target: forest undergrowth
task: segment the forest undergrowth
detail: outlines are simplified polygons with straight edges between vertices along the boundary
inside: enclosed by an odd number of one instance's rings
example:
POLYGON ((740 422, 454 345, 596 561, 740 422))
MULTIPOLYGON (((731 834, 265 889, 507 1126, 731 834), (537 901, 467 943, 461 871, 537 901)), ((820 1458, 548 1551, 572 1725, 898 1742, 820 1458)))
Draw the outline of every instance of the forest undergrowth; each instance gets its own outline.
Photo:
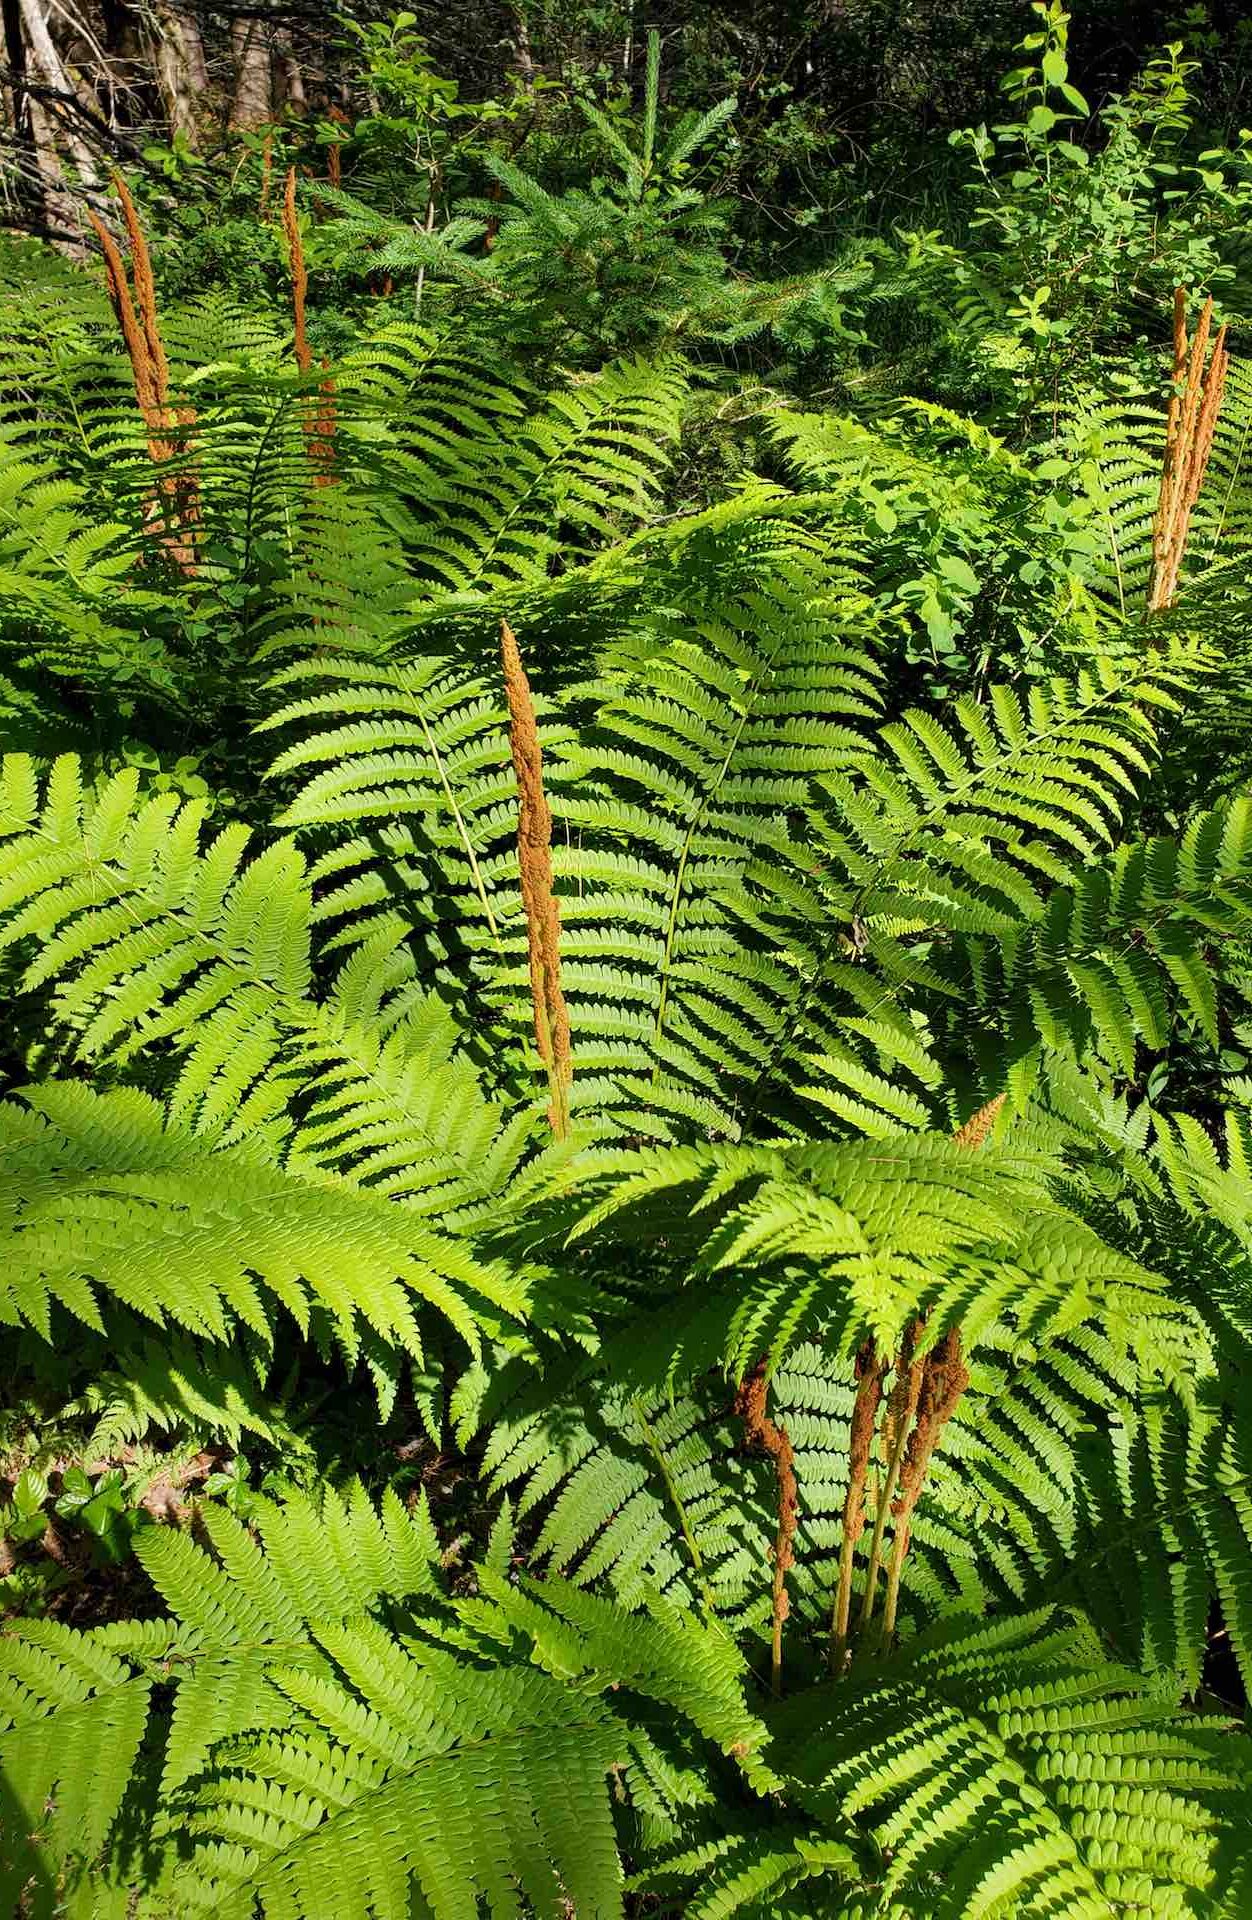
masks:
MULTIPOLYGON (((491 95, 441 73, 419 17, 344 17, 326 97, 209 136, 205 107, 135 154, 43 150, 41 213, 0 238, 0 1315, 0 1912, 31 1920, 452 1920, 529 1915, 1036 1920, 1252 1913, 1252 355, 1252 133, 1217 125, 1185 38, 1145 50, 1137 78, 1088 99, 1060 4, 1035 5, 995 122, 919 134, 932 179, 920 216, 798 220, 785 247, 764 229, 745 154, 784 212, 817 163, 813 124, 757 76, 690 101, 655 30, 615 69, 551 60, 514 24, 514 68, 491 95)), ((885 129, 839 181, 890 179, 899 153, 885 129)))

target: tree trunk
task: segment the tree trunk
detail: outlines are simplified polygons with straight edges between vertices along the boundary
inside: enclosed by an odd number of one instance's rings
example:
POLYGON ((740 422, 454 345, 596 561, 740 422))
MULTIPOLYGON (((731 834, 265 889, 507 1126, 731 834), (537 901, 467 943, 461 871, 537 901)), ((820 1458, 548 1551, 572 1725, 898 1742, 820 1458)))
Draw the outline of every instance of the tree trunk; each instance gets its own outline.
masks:
POLYGON ((10 76, 11 123, 19 165, 16 187, 16 197, 35 225, 45 225, 48 216, 44 190, 44 179, 32 118, 32 103, 26 88, 26 48, 22 33, 19 0, 1 0, 6 59, 10 76))
POLYGON ((278 66, 281 77, 284 103, 297 117, 304 117, 307 111, 307 98, 302 67, 294 54, 290 33, 284 33, 280 38, 277 46, 278 66))
POLYGON ((20 0, 20 15, 28 51, 28 68, 43 86, 62 96, 61 101, 45 100, 42 104, 46 122, 45 137, 49 137, 53 126, 61 133, 65 148, 85 185, 97 185, 98 177, 94 154, 79 130, 72 103, 78 96, 52 39, 41 0, 20 0))
POLYGON ((524 10, 520 5, 513 9, 514 41, 517 66, 525 92, 533 95, 535 83, 535 71, 527 18, 524 10))
POLYGON ((235 82, 229 124, 233 130, 255 129, 272 122, 273 114, 270 31, 266 23, 256 19, 238 19, 232 25, 232 48, 235 64, 235 82))
POLYGON ((56 142, 53 122, 41 103, 33 98, 30 103, 32 132, 40 199, 46 226, 59 250, 71 257, 78 258, 86 251, 79 233, 79 213, 74 195, 67 186, 56 142))
POLYGON ((207 94, 210 84, 209 71, 200 26, 194 17, 180 8, 169 6, 168 10, 172 17, 176 18, 192 84, 197 94, 202 97, 207 94))
POLYGON ((170 0, 155 0, 151 15, 154 30, 153 58, 157 79, 172 137, 181 136, 194 150, 199 144, 199 119, 208 85, 207 67, 198 25, 170 0))

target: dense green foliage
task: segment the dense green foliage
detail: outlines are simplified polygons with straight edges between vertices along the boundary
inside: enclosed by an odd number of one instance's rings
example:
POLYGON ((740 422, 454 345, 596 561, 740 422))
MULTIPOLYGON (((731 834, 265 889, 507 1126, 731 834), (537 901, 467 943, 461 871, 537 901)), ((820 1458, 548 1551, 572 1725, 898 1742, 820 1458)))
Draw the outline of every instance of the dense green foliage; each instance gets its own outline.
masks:
POLYGON ((229 174, 178 148, 136 191, 157 277, 153 306, 132 232, 128 352, 99 265, 11 238, 0 253, 0 1046, 0 1317, 11 1396, 0 1437, 0 1907, 29 1919, 407 1920, 560 1913, 913 1920, 1247 1914, 1252 1896, 1252 891, 1252 377, 1246 352, 1252 149, 1199 124, 1189 54, 1175 44, 1094 110, 1071 79, 1065 13, 1039 6, 999 123, 936 144, 933 225, 858 224, 784 274, 745 202, 714 185, 737 105, 668 106, 655 36, 632 105, 614 83, 462 99, 407 20, 360 28, 361 113, 243 143, 229 174), (1232 357, 1172 604, 1148 616, 1178 284, 1193 333, 1210 292, 1232 357), (533 707, 500 645, 517 634, 533 707))

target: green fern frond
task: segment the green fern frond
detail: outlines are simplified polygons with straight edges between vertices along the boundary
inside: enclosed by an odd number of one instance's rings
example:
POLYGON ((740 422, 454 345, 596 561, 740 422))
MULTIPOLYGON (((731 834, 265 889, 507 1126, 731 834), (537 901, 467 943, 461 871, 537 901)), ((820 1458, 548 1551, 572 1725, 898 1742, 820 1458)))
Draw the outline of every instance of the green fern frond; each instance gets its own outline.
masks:
MULTIPOLYGON (((391 1494, 377 1513, 357 1488, 346 1498, 261 1504, 262 1546, 225 1512, 204 1512, 212 1553, 181 1535, 153 1528, 139 1543, 144 1563, 176 1620, 81 1634, 35 1622, 0 1639, 10 1733, 2 1736, 6 1766, 32 1828, 57 1855, 123 1887, 132 1868, 123 1845, 108 1848, 122 1795, 85 1804, 74 1765, 108 1737, 142 1738, 153 1676, 174 1688, 158 1810, 148 1825, 163 1867, 155 1891, 168 1912, 324 1913, 328 1887, 338 1914, 404 1910, 412 1891, 441 1913, 473 1915, 482 1897, 503 1912, 524 1898, 539 1912, 566 1898, 588 1915, 619 1912, 622 1878, 605 1776, 632 1754, 632 1712, 609 1704, 614 1690, 680 1715, 705 1739, 747 1755, 762 1730, 743 1702, 743 1665, 727 1636, 657 1607, 646 1620, 558 1584, 520 1590, 486 1565, 478 1570, 478 1597, 447 1603, 433 1565, 437 1545, 424 1512, 412 1517, 391 1494), (193 1836, 189 1854, 167 1844, 182 1832, 193 1836)), ((13 1872, 29 1857, 21 1842, 13 1872)))

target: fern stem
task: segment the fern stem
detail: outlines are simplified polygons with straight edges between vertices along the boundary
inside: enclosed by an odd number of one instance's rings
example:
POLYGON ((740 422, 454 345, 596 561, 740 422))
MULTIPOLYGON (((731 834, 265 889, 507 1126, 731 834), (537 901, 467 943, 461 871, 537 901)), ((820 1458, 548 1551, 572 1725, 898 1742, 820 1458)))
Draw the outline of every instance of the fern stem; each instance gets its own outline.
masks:
POLYGON ((716 1605, 706 1578, 703 1558, 692 1528, 688 1512, 664 1452, 640 1403, 634 1403, 635 1416, 678 1519, 681 1532, 696 1578, 696 1583, 703 1607, 709 1616, 716 1615, 716 1605))
POLYGON ((798 1485, 794 1468, 794 1451, 785 1427, 774 1424, 766 1409, 769 1382, 764 1358, 741 1381, 736 1398, 736 1410, 743 1419, 748 1438, 760 1444, 773 1458, 778 1487, 777 1526, 773 1557, 771 1667, 771 1692, 776 1699, 781 1695, 783 1627, 790 1610, 785 1578, 794 1560, 794 1541, 798 1519, 798 1485))
POLYGON ((499 929, 491 906, 478 860, 461 812, 446 775, 444 764, 426 719, 419 709, 417 717, 441 785, 456 825, 473 876, 475 887, 484 910, 491 935, 498 941, 499 929))

